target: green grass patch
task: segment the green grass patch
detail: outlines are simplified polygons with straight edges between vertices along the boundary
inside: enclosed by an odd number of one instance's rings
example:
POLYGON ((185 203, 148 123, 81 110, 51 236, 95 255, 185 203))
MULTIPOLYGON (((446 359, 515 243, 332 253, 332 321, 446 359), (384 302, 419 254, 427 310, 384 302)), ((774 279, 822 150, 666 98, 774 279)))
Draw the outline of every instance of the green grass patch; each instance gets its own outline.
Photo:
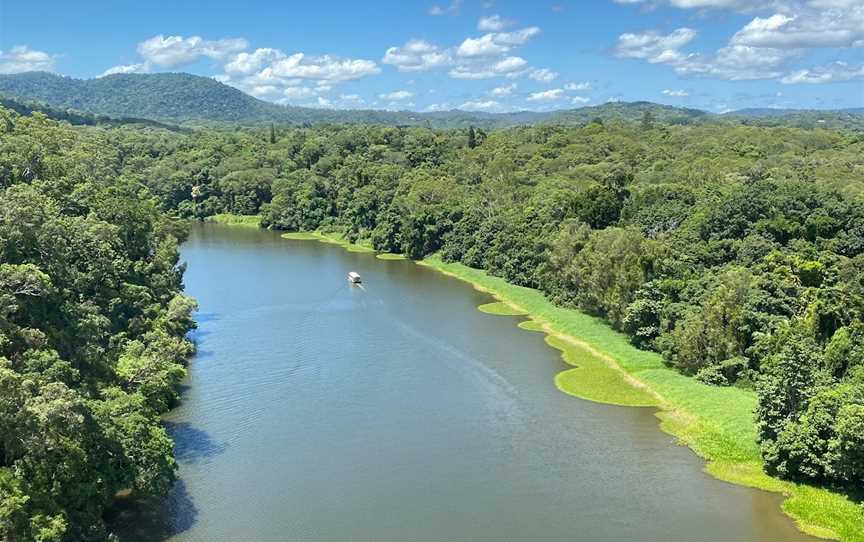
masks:
POLYGON ((374 253, 375 251, 371 246, 360 244, 352 243, 346 240, 340 235, 332 233, 324 233, 316 231, 310 232, 290 232, 281 234, 283 238, 294 240, 312 240, 337 245, 351 252, 368 253, 374 253))
POLYGON ((493 302, 491 303, 483 304, 477 307, 481 312, 489 314, 508 316, 519 316, 527 314, 523 311, 515 308, 503 302, 493 302))
POLYGON ((319 241, 334 244, 340 246, 350 252, 367 253, 374 253, 375 251, 372 247, 367 244, 363 244, 353 243, 345 239, 341 235, 334 233, 330 233, 318 232, 319 241))
POLYGON ((659 405, 657 399, 647 391, 627 381, 625 373, 611 366, 587 348, 555 335, 547 335, 546 342, 552 347, 561 351, 563 360, 575 368, 556 374, 555 383, 559 389, 568 394, 592 401, 625 406, 647 407, 659 405))
POLYGON ((708 461, 707 472, 724 481, 784 494, 783 511, 793 518, 801 530, 812 535, 849 542, 864 542, 864 508, 841 493, 773 478, 764 473, 756 437, 754 414, 757 399, 753 391, 708 386, 665 366, 659 354, 638 349, 627 338, 600 319, 581 312, 554 306, 539 291, 510 284, 502 279, 460 264, 443 262, 439 257, 431 257, 419 263, 463 280, 530 315, 532 319, 519 324, 523 329, 547 331, 547 343, 562 351, 563 359, 576 367, 556 375, 556 385, 566 393, 590 400, 621 405, 658 406, 661 429, 677 437, 680 442, 708 461))
POLYGON ((528 319, 518 324, 518 327, 524 330, 538 332, 544 332, 542 324, 534 320, 528 319))
POLYGON ((597 402, 622 406, 641 407, 647 407, 656 406, 657 401, 648 393, 634 386, 622 382, 622 377, 616 370, 607 368, 583 368, 579 367, 561 372, 555 376, 555 384, 563 392, 587 400, 597 402))
POLYGON ((375 257, 381 260, 406 260, 407 258, 404 254, 384 253, 378 253, 375 257))
POLYGON ((225 225, 260 228, 261 219, 260 215, 239 215, 226 213, 209 216, 204 221, 217 223, 225 225))
POLYGON ((291 232, 287 233, 282 233, 281 237, 292 240, 320 240, 320 236, 316 233, 312 232, 291 232))

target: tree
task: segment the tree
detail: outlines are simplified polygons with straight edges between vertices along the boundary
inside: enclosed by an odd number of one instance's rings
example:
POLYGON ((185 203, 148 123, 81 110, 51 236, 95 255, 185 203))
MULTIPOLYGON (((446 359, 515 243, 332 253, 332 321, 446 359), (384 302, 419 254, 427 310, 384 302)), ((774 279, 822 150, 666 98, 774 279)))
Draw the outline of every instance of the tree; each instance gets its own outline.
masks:
POLYGON ((820 379, 818 368, 822 363, 821 354, 815 341, 798 328, 789 327, 783 334, 784 339, 781 350, 766 360, 758 387, 759 401, 757 412, 760 439, 769 468, 776 470, 782 467, 782 451, 778 446, 778 438, 788 423, 796 421, 798 416, 807 408, 810 400, 815 393, 815 385, 820 379))
POLYGON ((713 383, 731 383, 738 377, 737 372, 747 367, 745 355, 751 339, 748 330, 752 316, 748 310, 748 301, 753 297, 754 279, 750 271, 744 268, 732 267, 721 276, 719 282, 710 292, 705 300, 677 325, 671 336, 671 347, 665 352, 670 360, 684 372, 692 374, 730 360, 719 381, 715 378, 713 383))
POLYGON ((643 114, 640 124, 642 130, 647 131, 653 129, 655 125, 654 115, 647 109, 643 114))

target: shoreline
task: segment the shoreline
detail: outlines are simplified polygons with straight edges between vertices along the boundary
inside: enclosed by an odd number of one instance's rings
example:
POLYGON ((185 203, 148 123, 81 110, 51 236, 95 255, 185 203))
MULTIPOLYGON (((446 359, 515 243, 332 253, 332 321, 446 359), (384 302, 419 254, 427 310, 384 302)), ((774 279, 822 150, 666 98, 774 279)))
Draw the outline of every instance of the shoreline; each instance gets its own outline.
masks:
POLYGON ((235 226, 261 229, 261 219, 260 215, 238 215, 234 214, 224 213, 209 216, 203 219, 203 222, 214 223, 231 226, 235 226))
POLYGON ((446 263, 434 255, 417 263, 472 285, 475 289, 487 293, 526 318, 518 327, 547 334, 546 343, 559 350, 565 362, 575 366, 556 375, 555 384, 563 392, 587 400, 621 406, 658 408, 659 429, 675 438, 707 462, 704 471, 723 482, 781 494, 784 498, 781 508, 802 532, 819 538, 856 542, 864 540, 864 510, 845 496, 826 489, 774 478, 764 472, 756 440, 752 409, 756 403, 755 393, 740 389, 708 386, 665 366, 659 354, 638 349, 602 320, 574 310, 555 306, 537 290, 513 285, 500 278, 458 263, 446 263), (615 353, 603 348, 593 337, 612 338, 615 353), (597 370, 616 372, 619 379, 601 378, 597 370), (628 363, 620 360, 631 349, 636 359, 628 363), (587 371, 586 380, 582 382, 575 371, 587 371), (589 338, 585 339, 574 329, 581 329, 589 338), (698 408, 714 402, 714 408, 698 408), (605 367, 596 367, 598 359, 605 367))
MULTIPOLYGON (((509 284, 503 279, 458 263, 447 263, 434 255, 415 263, 470 284, 476 289, 494 297, 496 302, 479 305, 478 310, 493 315, 520 316, 526 319, 517 325, 522 330, 545 333, 548 346, 560 351, 563 360, 572 367, 557 374, 554 382, 560 391, 587 400, 619 406, 657 408, 658 427, 706 461, 705 472, 724 482, 780 494, 783 498, 781 509, 802 532, 819 538, 849 542, 864 542, 864 506, 851 501, 846 495, 823 488, 774 478, 765 473, 756 438, 756 429, 753 413, 757 400, 754 392, 737 388, 712 386, 701 383, 666 366, 658 353, 638 349, 621 333, 614 330, 603 320, 575 310, 554 306, 540 291, 509 284)), ((281 233, 284 239, 311 240, 338 245, 349 251, 369 253, 382 260, 407 259, 402 255, 380 254, 370 247, 349 242, 337 236, 316 232, 281 233)))

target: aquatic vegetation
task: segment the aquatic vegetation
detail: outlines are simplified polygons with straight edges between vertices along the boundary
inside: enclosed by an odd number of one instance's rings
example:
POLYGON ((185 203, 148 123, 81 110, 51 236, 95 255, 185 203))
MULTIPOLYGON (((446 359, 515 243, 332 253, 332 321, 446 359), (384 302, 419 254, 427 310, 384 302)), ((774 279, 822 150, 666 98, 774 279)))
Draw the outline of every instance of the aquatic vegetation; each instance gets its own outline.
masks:
POLYGON ((528 319, 518 324, 518 327, 525 330, 539 332, 544 332, 542 324, 532 319, 528 319))
POLYGON ((526 313, 503 302, 493 302, 478 306, 477 308, 482 312, 490 314, 506 316, 518 316, 525 315, 526 313))
POLYGON ((646 407, 659 405, 657 398, 644 388, 627 379, 625 374, 615 366, 607 362, 584 346, 559 335, 547 335, 546 342, 552 347, 561 351, 563 360, 574 367, 558 374, 555 381, 557 386, 566 393, 585 399, 597 402, 626 406, 646 407))

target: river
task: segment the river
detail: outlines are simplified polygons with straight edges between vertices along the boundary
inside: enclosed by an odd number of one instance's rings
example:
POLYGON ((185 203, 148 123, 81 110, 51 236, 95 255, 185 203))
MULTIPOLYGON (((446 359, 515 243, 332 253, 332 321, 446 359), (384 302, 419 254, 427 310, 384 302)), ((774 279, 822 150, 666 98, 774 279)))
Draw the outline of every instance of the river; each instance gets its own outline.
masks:
POLYGON ((554 386, 554 375, 567 368, 541 334, 517 329, 520 318, 486 315, 475 308, 492 300, 464 283, 407 261, 384 261, 324 243, 286 240, 271 232, 206 224, 196 225, 182 249, 188 293, 199 300, 198 353, 191 362, 181 405, 165 418, 176 445, 180 478, 170 498, 156 506, 127 510, 120 522, 123 539, 190 541, 350 541, 354 542, 499 541, 808 541, 779 510, 780 497, 717 481, 703 472, 704 462, 660 431, 653 409, 600 405, 563 394, 554 386), (364 277, 363 288, 350 285, 344 276, 353 269, 364 277))

